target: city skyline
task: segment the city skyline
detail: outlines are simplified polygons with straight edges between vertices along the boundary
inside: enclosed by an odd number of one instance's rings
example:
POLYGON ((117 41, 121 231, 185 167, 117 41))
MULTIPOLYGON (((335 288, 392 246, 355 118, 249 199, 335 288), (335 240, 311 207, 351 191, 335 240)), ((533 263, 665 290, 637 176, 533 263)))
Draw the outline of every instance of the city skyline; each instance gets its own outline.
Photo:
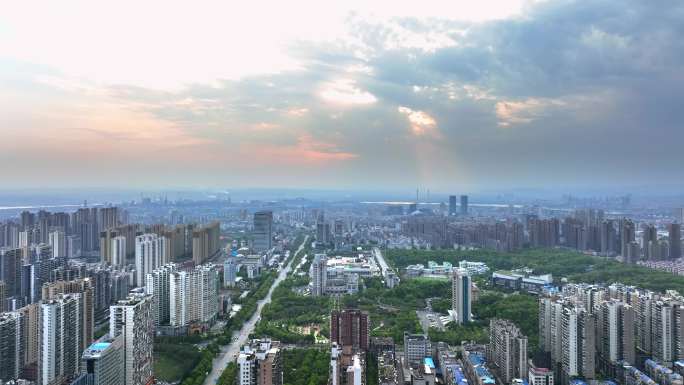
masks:
POLYGON ((346 5, 249 3, 234 7, 206 1, 189 7, 173 2, 100 6, 89 4, 11 4, 0 15, 0 117, 2 159, 12 167, 3 167, 0 176, 18 188, 67 187, 128 187, 138 189, 244 187, 287 187, 337 189, 364 189, 370 185, 395 190, 417 185, 468 192, 500 188, 612 188, 624 186, 682 187, 677 180, 684 132, 678 128, 678 102, 682 95, 681 17, 684 5, 673 0, 656 3, 617 2, 531 1, 487 1, 472 5, 352 2, 346 5))

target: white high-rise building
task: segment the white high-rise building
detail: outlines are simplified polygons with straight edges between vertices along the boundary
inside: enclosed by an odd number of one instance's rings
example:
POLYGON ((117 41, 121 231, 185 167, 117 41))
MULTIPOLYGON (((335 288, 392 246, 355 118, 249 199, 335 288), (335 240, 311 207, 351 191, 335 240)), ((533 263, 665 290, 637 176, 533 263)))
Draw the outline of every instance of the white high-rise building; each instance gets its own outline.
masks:
POLYGON ((320 296, 325 295, 327 282, 327 254, 316 254, 313 261, 311 265, 312 285, 312 290, 311 292, 312 296, 320 296))
POLYGON ((460 324, 471 322, 471 312, 472 284, 470 275, 468 274, 466 270, 457 268, 453 270, 452 281, 452 309, 454 313, 455 323, 460 324))
POLYGON ((218 313, 218 273, 212 264, 198 266, 192 271, 187 271, 171 272, 169 279, 169 323, 173 326, 184 326, 192 322, 208 323, 214 320, 218 313))
POLYGON ((67 258, 67 252, 66 237, 64 232, 60 230, 49 232, 49 245, 52 246, 52 258, 67 258))
POLYGON ((606 360, 614 364, 624 361, 634 365, 635 361, 635 312, 631 306, 620 301, 614 300, 602 302, 598 315, 597 334, 598 350, 600 355, 606 360))
POLYGON ((136 237, 135 255, 136 267, 136 285, 139 287, 145 285, 145 276, 162 265, 165 251, 165 246, 164 237, 161 237, 156 234, 148 233, 136 237))
POLYGON ((155 330, 153 312, 153 299, 151 295, 139 293, 133 293, 127 298, 110 307, 110 337, 115 338, 119 336, 123 337, 124 375, 124 384, 129 385, 148 385, 153 379, 153 347, 155 330))
POLYGON ((42 367, 41 378, 41 385, 47 385, 59 384, 66 379, 75 376, 79 371, 81 353, 79 346, 82 325, 80 314, 81 294, 59 294, 51 300, 44 301, 41 305, 42 326, 41 347, 41 363, 42 367))
POLYGON ((153 295, 154 303, 154 316, 156 325, 164 325, 170 323, 170 284, 171 274, 176 272, 176 265, 172 263, 162 266, 146 276, 145 294, 153 295))
POLYGON ((117 236, 111 239, 111 262, 112 266, 117 267, 122 267, 126 265, 126 246, 126 236, 117 236))

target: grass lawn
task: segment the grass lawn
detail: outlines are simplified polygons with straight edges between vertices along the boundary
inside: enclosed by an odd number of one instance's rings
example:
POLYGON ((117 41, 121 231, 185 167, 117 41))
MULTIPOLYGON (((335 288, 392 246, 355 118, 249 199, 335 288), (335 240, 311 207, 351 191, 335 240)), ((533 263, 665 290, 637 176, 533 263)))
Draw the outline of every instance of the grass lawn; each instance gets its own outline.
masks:
POLYGON ((155 344, 155 350, 154 355, 155 359, 154 366, 154 371, 155 377, 163 381, 170 382, 179 381, 193 369, 199 360, 201 355, 197 348, 189 344, 155 344))

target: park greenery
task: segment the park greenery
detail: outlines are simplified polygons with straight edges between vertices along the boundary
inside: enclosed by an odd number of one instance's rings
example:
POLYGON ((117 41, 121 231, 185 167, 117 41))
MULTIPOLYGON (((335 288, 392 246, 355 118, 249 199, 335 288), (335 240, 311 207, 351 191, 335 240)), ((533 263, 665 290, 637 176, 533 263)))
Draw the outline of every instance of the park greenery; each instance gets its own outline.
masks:
POLYGON ((284 377, 283 381, 284 385, 327 385, 329 374, 330 356, 329 352, 317 349, 288 349, 283 351, 283 367, 284 377))
POLYGON ((426 265, 429 260, 441 263, 446 261, 456 265, 462 260, 485 262, 493 270, 507 270, 526 267, 533 269, 534 273, 541 274, 552 273, 555 279, 567 278, 571 282, 604 283, 608 284, 618 282, 660 292, 670 289, 677 290, 684 295, 684 277, 675 275, 641 266, 621 263, 611 258, 589 255, 566 249, 525 249, 515 252, 506 253, 489 250, 389 250, 385 252, 386 260, 393 266, 401 270, 409 265, 421 263, 426 265))

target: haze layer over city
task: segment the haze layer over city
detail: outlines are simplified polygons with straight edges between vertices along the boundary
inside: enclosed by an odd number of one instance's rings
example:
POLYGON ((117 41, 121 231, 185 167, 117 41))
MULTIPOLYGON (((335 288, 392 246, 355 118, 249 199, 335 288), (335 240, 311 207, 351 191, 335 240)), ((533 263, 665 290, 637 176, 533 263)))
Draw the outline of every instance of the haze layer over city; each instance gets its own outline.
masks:
POLYGON ((684 198, 681 111, 684 89, 684 5, 681 1, 547 0, 281 2, 260 0, 243 3, 203 1, 97 2, 80 0, 56 2, 25 1, 3 4, 0 19, 0 385, 684 385, 684 262, 681 225, 684 220, 684 198))

